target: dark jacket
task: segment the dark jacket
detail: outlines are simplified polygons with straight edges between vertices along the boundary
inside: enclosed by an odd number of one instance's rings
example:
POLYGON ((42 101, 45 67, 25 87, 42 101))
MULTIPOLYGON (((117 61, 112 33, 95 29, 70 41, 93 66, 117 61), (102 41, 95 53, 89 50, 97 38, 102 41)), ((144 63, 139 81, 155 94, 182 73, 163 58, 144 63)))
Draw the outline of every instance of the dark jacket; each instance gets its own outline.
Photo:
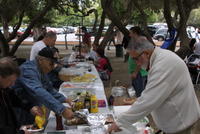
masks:
POLYGON ((19 126, 20 127, 17 123, 16 117, 13 110, 14 107, 20 107, 27 110, 31 110, 29 109, 34 105, 31 105, 27 103, 26 104, 22 103, 20 99, 15 95, 14 91, 11 91, 13 90, 6 88, 8 89, 0 89, 0 133, 3 134, 24 134, 24 132, 23 130, 19 130, 19 126))

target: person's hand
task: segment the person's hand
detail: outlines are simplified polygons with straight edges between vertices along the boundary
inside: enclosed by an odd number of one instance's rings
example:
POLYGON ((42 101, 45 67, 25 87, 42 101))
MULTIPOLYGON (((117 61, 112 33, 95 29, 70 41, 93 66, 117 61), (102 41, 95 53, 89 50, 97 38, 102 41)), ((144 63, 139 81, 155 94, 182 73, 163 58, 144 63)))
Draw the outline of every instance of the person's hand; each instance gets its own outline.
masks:
POLYGON ((20 127, 21 128, 19 129, 24 131, 24 134, 31 134, 33 133, 27 130, 33 127, 33 125, 24 125, 20 127))
POLYGON ((72 106, 72 100, 69 98, 64 101, 67 103, 71 106, 72 106))
POLYGON ((33 106, 35 107, 32 107, 30 111, 32 115, 36 115, 41 116, 43 115, 43 113, 42 109, 38 106, 33 106))
POLYGON ((71 109, 67 108, 66 107, 62 114, 63 117, 67 119, 72 119, 74 114, 73 113, 71 109))
POLYGON ((131 105, 135 102, 135 99, 131 98, 126 98, 124 99, 123 100, 124 104, 131 105))
POLYGON ((24 132, 24 134, 31 134, 33 133, 27 130, 23 130, 24 132))
POLYGON ((115 122, 111 124, 108 128, 107 132, 110 134, 113 132, 111 131, 118 132, 122 130, 118 127, 120 126, 117 126, 117 124, 115 122))
POLYGON ((131 77, 132 79, 136 79, 137 75, 137 72, 133 72, 131 75, 131 77))

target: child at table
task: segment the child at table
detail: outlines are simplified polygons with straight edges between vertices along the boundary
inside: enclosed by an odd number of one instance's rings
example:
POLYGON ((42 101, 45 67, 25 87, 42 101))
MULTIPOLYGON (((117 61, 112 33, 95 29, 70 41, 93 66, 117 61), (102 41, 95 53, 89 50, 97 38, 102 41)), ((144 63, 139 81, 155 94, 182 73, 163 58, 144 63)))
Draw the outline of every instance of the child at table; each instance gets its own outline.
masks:
POLYGON ((104 49, 99 47, 100 48, 97 48, 96 52, 98 57, 99 57, 97 62, 96 65, 95 64, 97 70, 99 74, 101 79, 105 81, 110 79, 111 74, 113 70, 112 69, 109 59, 104 55, 104 49))

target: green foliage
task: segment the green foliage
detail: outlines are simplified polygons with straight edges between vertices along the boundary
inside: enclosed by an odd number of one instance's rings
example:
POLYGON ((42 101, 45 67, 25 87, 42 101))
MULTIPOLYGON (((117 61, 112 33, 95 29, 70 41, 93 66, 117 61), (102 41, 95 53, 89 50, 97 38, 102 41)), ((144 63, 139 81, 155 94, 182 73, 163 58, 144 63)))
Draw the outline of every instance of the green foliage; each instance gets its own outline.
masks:
POLYGON ((195 26, 200 27, 200 8, 196 9, 194 9, 191 13, 188 21, 188 25, 192 25, 195 26))
MULTIPOLYGON (((32 3, 32 5, 26 13, 27 18, 26 19, 27 22, 31 22, 29 21, 32 20, 37 14, 41 12, 41 11, 44 7, 46 4, 46 0, 33 0, 32 3)), ((45 24, 45 25, 48 24, 54 23, 53 18, 54 17, 51 17, 56 15, 55 11, 51 10, 42 18, 41 18, 39 22, 38 21, 36 25, 35 23, 35 27, 40 27, 45 24)))
POLYGON ((8 23, 9 22, 13 21, 18 17, 21 12, 26 11, 29 9, 32 3, 31 4, 30 0, 1 0, 0 3, 0 14, 3 18, 4 16, 5 21, 6 19, 8 23))
MULTIPOLYGON (((145 13, 147 16, 147 23, 150 24, 156 22, 163 22, 161 21, 164 20, 159 17, 162 16, 160 13, 156 13, 156 12, 150 9, 145 9, 145 13)), ((142 24, 141 23, 141 22, 143 18, 139 12, 140 11, 136 10, 134 12, 133 10, 131 22, 129 23, 136 25, 142 24)))

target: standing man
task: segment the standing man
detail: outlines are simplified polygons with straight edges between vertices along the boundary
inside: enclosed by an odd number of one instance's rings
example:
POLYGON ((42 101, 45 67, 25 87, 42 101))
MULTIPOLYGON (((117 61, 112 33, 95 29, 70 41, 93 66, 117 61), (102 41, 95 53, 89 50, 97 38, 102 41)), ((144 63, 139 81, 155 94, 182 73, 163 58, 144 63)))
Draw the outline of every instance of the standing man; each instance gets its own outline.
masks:
POLYGON ((38 54, 38 55, 35 60, 31 61, 28 61, 22 64, 20 67, 22 74, 16 82, 14 88, 15 86, 16 91, 20 97, 24 100, 32 101, 39 105, 44 105, 50 110, 54 111, 56 114, 61 115, 65 118, 72 118, 73 114, 73 113, 70 108, 63 105, 62 103, 71 103, 71 100, 67 98, 54 89, 47 75, 50 72, 54 69, 54 65, 57 60, 54 56, 55 56, 53 50, 49 47, 44 47, 38 54))
MULTIPOLYGON (((131 77, 132 81, 132 85, 135 91, 136 97, 140 97, 142 92, 145 88, 147 80, 147 75, 148 73, 145 68, 141 68, 141 66, 136 64, 136 61, 129 56, 128 61, 128 71, 131 77)), ((129 31, 129 37, 136 41, 139 39, 146 39, 147 41, 146 37, 142 36, 142 32, 140 28, 141 27, 136 26, 135 27, 131 27, 129 31)), ((129 47, 126 49, 128 49, 133 46, 126 46, 129 47)), ((129 44, 132 45, 134 44, 129 44)), ((128 50, 127 52, 129 52, 128 50)))
POLYGON ((49 47, 53 47, 55 44, 57 37, 55 32, 51 31, 50 31, 46 33, 43 39, 34 43, 31 49, 30 56, 30 60, 34 60, 38 54, 38 52, 42 49, 47 46, 49 47))
POLYGON ((149 68, 148 75, 148 81, 145 89, 142 94, 132 106, 129 110, 125 112, 118 116, 116 123, 113 123, 109 129, 109 131, 115 130, 115 131, 119 130, 119 126, 121 125, 126 128, 130 128, 132 124, 146 116, 151 113, 154 121, 159 129, 168 134, 191 134, 192 127, 195 123, 200 117, 200 108, 189 73, 186 65, 183 60, 174 53, 168 50, 166 50, 156 47, 151 43, 147 40, 141 39, 136 42, 132 40, 128 43, 133 47, 129 48, 131 58, 135 60, 137 65, 145 68, 149 68))
POLYGON ((31 109, 30 113, 31 112, 33 114, 41 115, 41 112, 38 107, 34 106, 33 108, 33 105, 29 103, 22 103, 22 102, 15 94, 13 90, 8 87, 12 86, 15 82, 15 81, 20 74, 20 71, 16 63, 10 58, 5 57, 1 59, 0 60, 0 130, 1 134, 31 134, 24 128, 24 130, 20 129, 20 124, 18 124, 17 119, 15 115, 15 113, 13 109, 15 107, 19 107, 29 111, 31 109))

